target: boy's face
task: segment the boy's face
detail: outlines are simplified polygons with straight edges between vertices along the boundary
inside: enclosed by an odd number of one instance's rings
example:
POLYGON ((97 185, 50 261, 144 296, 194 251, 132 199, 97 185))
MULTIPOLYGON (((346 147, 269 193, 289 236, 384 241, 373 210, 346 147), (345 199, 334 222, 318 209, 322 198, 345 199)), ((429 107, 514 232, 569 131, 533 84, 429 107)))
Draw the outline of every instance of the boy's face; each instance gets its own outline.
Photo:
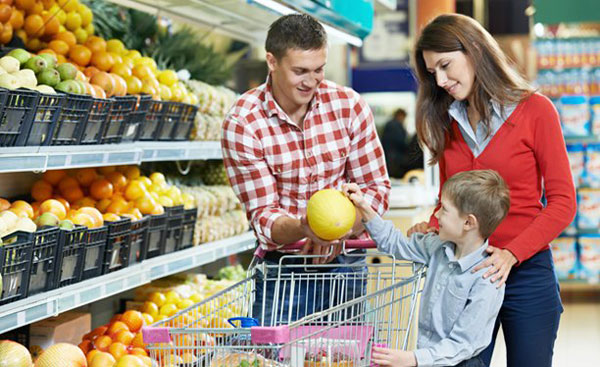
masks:
POLYGON ((439 227, 439 238, 444 241, 458 242, 463 236, 465 232, 465 226, 468 219, 468 215, 461 215, 458 210, 451 201, 442 193, 441 202, 441 208, 436 213, 436 218, 438 219, 439 227))
POLYGON ((316 89, 324 79, 324 68, 327 61, 327 47, 315 50, 288 49, 285 55, 278 61, 273 54, 267 53, 267 61, 272 77, 272 81, 283 95, 281 97, 285 99, 286 104, 296 106, 300 106, 308 104, 312 99, 315 93, 316 89))

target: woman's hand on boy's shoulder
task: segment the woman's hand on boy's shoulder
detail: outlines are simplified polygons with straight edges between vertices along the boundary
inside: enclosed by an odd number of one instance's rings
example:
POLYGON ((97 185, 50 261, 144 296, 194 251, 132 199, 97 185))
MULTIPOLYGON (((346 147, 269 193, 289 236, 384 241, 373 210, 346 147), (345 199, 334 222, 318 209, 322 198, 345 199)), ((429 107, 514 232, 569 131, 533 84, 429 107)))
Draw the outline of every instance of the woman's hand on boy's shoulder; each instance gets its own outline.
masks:
POLYGON ((497 283, 496 285, 498 289, 505 283, 512 268, 518 261, 516 257, 508 250, 498 248, 493 246, 490 246, 485 250, 491 255, 486 259, 472 270, 473 274, 481 269, 489 267, 490 269, 482 276, 485 279, 491 276, 490 282, 497 283))
POLYGON ((392 349, 376 347, 373 347, 372 360, 375 363, 381 366, 404 367, 412 367, 417 366, 417 363, 415 355, 412 351, 407 351, 396 349, 392 349))

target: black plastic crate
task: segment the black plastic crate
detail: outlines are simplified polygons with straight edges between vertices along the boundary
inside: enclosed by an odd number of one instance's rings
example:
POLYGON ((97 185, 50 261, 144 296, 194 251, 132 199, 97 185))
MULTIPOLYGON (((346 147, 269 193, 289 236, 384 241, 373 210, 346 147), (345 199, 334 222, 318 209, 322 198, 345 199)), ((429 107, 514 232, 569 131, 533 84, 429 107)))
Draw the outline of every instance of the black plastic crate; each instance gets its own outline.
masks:
POLYGON ((3 244, 0 248, 0 269, 3 285, 0 300, 0 305, 6 304, 26 297, 28 289, 33 245, 33 235, 27 232, 17 231, 2 238, 3 244))
POLYGON ((92 102, 85 125, 81 132, 79 140, 79 144, 85 145, 90 144, 99 144, 102 142, 102 138, 108 119, 109 114, 114 100, 107 98, 92 98, 92 102))
POLYGON ((146 257, 147 259, 155 257, 161 255, 165 245, 167 226, 167 214, 165 213, 160 215, 151 215, 149 218, 148 227, 148 231, 146 239, 146 257))
POLYGON ((147 111, 145 120, 140 127, 139 132, 138 140, 145 141, 152 141, 157 140, 158 135, 161 122, 163 115, 164 108, 168 102, 159 101, 151 100, 147 111))
POLYGON ((29 125, 25 127, 24 133, 17 145, 30 146, 43 146, 50 145, 58 119, 60 115, 65 98, 63 94, 42 94, 40 93, 34 113, 29 125))
POLYGON ((19 328, 8 331, 0 335, 0 340, 10 340, 19 343, 29 349, 30 335, 30 325, 26 325, 19 328))
POLYGON ((87 227, 78 225, 72 230, 61 229, 59 233, 59 249, 57 253, 56 266, 56 280, 57 288, 77 283, 81 280, 85 247, 88 236, 87 236, 87 227))
POLYGON ((177 250, 181 243, 182 238, 183 222, 183 216, 184 212, 183 205, 177 205, 179 206, 168 207, 164 208, 167 215, 167 228, 164 249, 160 254, 166 254, 171 253, 177 250))
POLYGON ((183 104, 175 102, 165 102, 165 105, 163 107, 163 114, 158 132, 155 140, 164 141, 173 141, 173 132, 177 123, 181 117, 183 104))
POLYGON ((121 143, 123 136, 130 114, 134 109, 137 99, 133 96, 123 96, 121 97, 113 97, 113 101, 104 130, 101 142, 104 144, 109 143, 121 143))
POLYGON ((54 145, 74 145, 78 143, 81 137, 82 131, 85 127, 88 116, 93 103, 92 97, 84 95, 78 95, 67 93, 64 96, 65 99, 60 113, 51 144, 54 145))
POLYGON ((128 119, 124 130, 123 135, 122 141, 130 142, 138 139, 140 132, 141 128, 145 122, 145 119, 151 103, 153 98, 149 95, 145 94, 143 95, 129 96, 135 99, 135 104, 134 108, 130 114, 128 119))
POLYGON ((99 228, 88 229, 86 242, 84 248, 84 256, 82 274, 81 279, 84 280, 92 278, 101 275, 102 273, 104 257, 104 253, 108 236, 108 226, 104 226, 99 228))
POLYGON ((131 224, 131 235, 129 257, 129 264, 130 266, 141 262, 146 259, 147 254, 147 250, 146 245, 147 245, 148 227, 150 220, 150 216, 144 216, 141 220, 133 221, 131 224))
POLYGON ((0 147, 6 147, 17 146, 22 141, 22 137, 27 134, 26 129, 30 126, 35 110, 36 105, 40 95, 38 92, 25 89, 20 89, 9 91, 5 89, 0 89, 0 125, 0 147))
POLYGON ((120 220, 112 222, 106 222, 108 229, 108 237, 104 253, 103 268, 102 273, 105 274, 125 268, 129 265, 129 253, 131 237, 130 238, 131 226, 131 219, 127 218, 124 218, 120 220))
POLYGON ((33 233, 33 240, 32 261, 30 271, 28 294, 30 296, 57 288, 55 284, 56 277, 56 267, 55 263, 57 253, 59 249, 59 227, 46 226, 33 233))
POLYGON ((197 208, 190 209, 185 209, 183 215, 183 221, 181 239, 180 244, 177 248, 177 250, 182 250, 188 248, 193 247, 194 243, 193 241, 195 228, 197 219, 197 208))
POLYGON ((175 126, 173 130, 173 140, 178 141, 184 141, 189 140, 190 133, 194 125, 194 121, 198 110, 197 106, 189 104, 181 103, 181 113, 179 118, 176 122, 175 126))

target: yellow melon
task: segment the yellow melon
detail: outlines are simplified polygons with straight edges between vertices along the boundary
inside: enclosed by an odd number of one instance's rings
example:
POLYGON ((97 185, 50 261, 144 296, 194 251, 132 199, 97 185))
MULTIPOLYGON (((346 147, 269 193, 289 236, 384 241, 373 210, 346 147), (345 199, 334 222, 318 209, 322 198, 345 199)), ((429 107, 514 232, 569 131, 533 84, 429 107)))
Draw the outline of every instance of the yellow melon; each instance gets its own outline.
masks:
POLYGON ((307 207, 307 221, 312 231, 320 238, 326 240, 333 240, 338 239, 348 232, 354 224, 356 215, 354 206, 350 200, 341 192, 334 189, 325 189, 317 192, 310 197, 307 207))

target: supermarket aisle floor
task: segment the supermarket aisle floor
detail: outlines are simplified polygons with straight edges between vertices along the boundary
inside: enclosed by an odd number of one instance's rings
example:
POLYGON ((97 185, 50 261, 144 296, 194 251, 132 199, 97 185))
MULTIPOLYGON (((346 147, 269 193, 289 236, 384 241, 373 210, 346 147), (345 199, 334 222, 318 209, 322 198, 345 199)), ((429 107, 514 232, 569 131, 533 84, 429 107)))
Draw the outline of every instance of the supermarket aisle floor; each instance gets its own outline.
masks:
MULTIPOLYGON (((564 306, 565 310, 562 316, 558 336, 555 347, 555 353, 553 361, 553 367, 596 367, 600 365, 600 303, 597 301, 565 301, 564 306)), ((503 340, 503 336, 499 335, 495 348, 493 357, 491 367, 506 367, 505 346, 503 340)))

